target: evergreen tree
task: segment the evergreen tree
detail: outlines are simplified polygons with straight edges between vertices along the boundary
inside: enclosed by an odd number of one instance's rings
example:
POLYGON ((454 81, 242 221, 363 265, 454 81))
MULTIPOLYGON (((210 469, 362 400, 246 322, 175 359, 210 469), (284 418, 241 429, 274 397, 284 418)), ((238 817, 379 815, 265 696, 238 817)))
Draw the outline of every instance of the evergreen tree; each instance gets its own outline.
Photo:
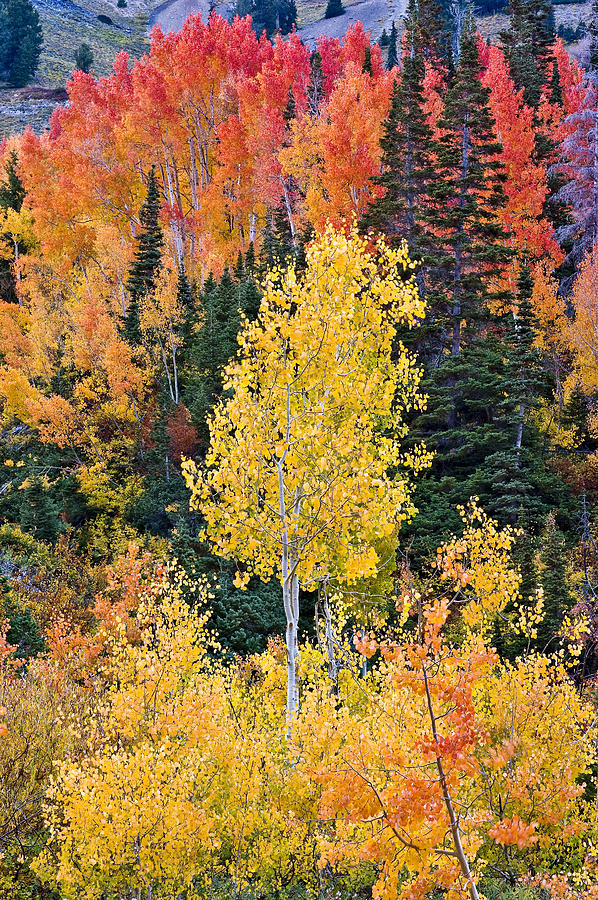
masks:
POLYGON ((251 276, 243 276, 241 280, 235 279, 227 269, 218 282, 211 274, 207 279, 202 292, 201 301, 204 317, 201 326, 191 334, 186 355, 187 376, 186 401, 202 447, 207 447, 209 436, 206 420, 211 409, 223 393, 222 376, 224 367, 237 351, 237 337, 241 323, 241 313, 251 320, 255 318, 259 309, 260 297, 256 284, 251 276))
POLYGON ((235 13, 240 16, 250 15, 256 32, 260 34, 265 30, 267 37, 271 38, 275 33, 288 34, 293 28, 297 19, 297 10, 295 0, 237 0, 235 7, 235 13))
POLYGON ((90 47, 87 43, 82 43, 77 49, 75 53, 75 64, 77 69, 85 73, 89 73, 93 64, 94 58, 93 53, 90 47))
POLYGON ((422 358, 426 372, 424 390, 428 397, 427 410, 416 417, 410 433, 425 440, 436 452, 431 475, 419 485, 415 505, 422 511, 413 524, 418 551, 432 551, 448 528, 458 528, 455 504, 466 502, 473 493, 471 478, 480 472, 485 460, 499 449, 509 449, 513 442, 505 437, 503 401, 504 377, 504 350, 491 323, 489 302, 506 303, 509 295, 495 287, 511 255, 506 243, 507 236, 497 220, 497 212, 504 203, 503 174, 488 102, 489 92, 481 85, 479 56, 472 17, 468 18, 463 34, 458 66, 447 93, 441 126, 442 136, 436 146, 436 172, 428 187, 429 197, 421 219, 430 239, 425 248, 426 257, 427 341, 422 358))
POLYGON ((308 100, 310 111, 314 117, 318 115, 321 103, 324 96, 323 84, 322 61, 321 54, 316 50, 311 54, 310 63, 310 81, 308 89, 308 100))
POLYGON ((142 298, 152 292, 156 286, 156 277, 162 262, 163 235, 159 220, 159 213, 161 204, 154 166, 152 166, 148 178, 146 198, 141 208, 139 217, 140 221, 139 230, 136 236, 136 249, 127 284, 130 300, 124 326, 124 334, 131 343, 138 343, 140 336, 139 313, 139 304, 142 298))
POLYGON ((554 31, 554 16, 552 0, 509 0, 510 19, 509 27, 501 33, 501 38, 509 63, 511 73, 517 88, 523 87, 525 101, 537 109, 543 89, 552 70, 549 65, 555 36, 554 31))
POLYGON ((508 313, 505 341, 507 354, 506 366, 507 394, 507 402, 514 433, 514 448, 518 454, 523 446, 524 428, 528 412, 533 403, 541 397, 544 378, 542 362, 539 352, 535 345, 534 314, 532 304, 533 278, 526 256, 521 266, 518 281, 517 311, 508 313))
POLYGON ((435 0, 417 0, 416 4, 409 3, 408 10, 408 17, 416 14, 421 37, 422 52, 427 60, 452 62, 453 54, 451 50, 451 33, 455 31, 457 42, 457 51, 460 44, 461 34, 461 28, 457 29, 453 27, 455 16, 452 10, 454 3, 444 4, 435 0))
MULTIPOLYGON (((373 180, 384 189, 383 195, 370 208, 364 219, 364 226, 381 231, 393 242, 404 238, 408 241, 411 257, 417 261, 425 256, 426 234, 423 227, 422 212, 427 202, 429 185, 435 174, 432 155, 432 134, 424 107, 424 89, 425 67, 421 34, 414 0, 411 0, 406 23, 406 46, 408 51, 405 55, 402 74, 394 82, 389 114, 383 125, 381 174, 373 180)), ((423 276, 420 280, 420 289, 424 288, 423 276)))
POLYGON ((386 67, 388 71, 398 66, 397 34, 395 22, 393 19, 389 39, 386 67))
POLYGON ((345 10, 341 0, 328 0, 326 9, 325 14, 325 18, 331 18, 339 16, 344 14, 345 10))
POLYGON ((245 271, 248 277, 252 278, 255 273, 256 262, 255 255, 254 243, 250 242, 246 253, 245 262, 245 271))
POLYGON ((436 146, 436 177, 429 183, 431 200, 424 217, 433 232, 439 235, 437 253, 428 278, 428 301, 449 336, 447 349, 453 358, 461 351, 463 319, 467 320, 468 335, 474 335, 477 325, 487 318, 488 302, 503 303, 510 299, 504 290, 494 287, 512 254, 507 245, 507 235, 497 218, 498 211, 505 203, 503 166, 498 158, 501 148, 495 138, 494 123, 489 107, 489 90, 481 84, 481 70, 474 23, 470 15, 464 30, 458 68, 446 95, 443 116, 439 124, 442 134, 436 146))
POLYGON ((296 103, 292 87, 290 84, 288 91, 288 98, 286 106, 283 114, 286 125, 289 126, 291 122, 295 119, 296 115, 296 103))
POLYGON ((371 49, 369 44, 365 46, 364 56, 364 60, 362 66, 362 73, 366 73, 372 76, 373 72, 372 64, 371 49))
POLYGON ((562 106, 563 104, 563 95, 559 69, 557 60, 553 58, 552 71, 552 75, 549 87, 550 87, 549 100, 551 104, 562 106))
MULTIPOLYGON (((5 165, 5 178, 0 184, 0 210, 13 210, 20 213, 25 196, 25 190, 17 171, 18 161, 16 152, 12 151, 9 155, 5 165)), ((0 257, 0 298, 10 302, 17 302, 16 285, 15 279, 10 259, 0 257)), ((27 248, 19 243, 19 252, 24 252, 27 248)))
POLYGON ((5 167, 5 180, 0 183, 0 208, 7 210, 10 209, 20 212, 26 194, 25 189, 17 171, 18 163, 18 158, 16 153, 13 149, 9 155, 5 167))
POLYGON ((21 87, 27 84, 36 72, 43 42, 43 36, 38 14, 30 0, 0 0, 0 73, 13 87, 21 87))

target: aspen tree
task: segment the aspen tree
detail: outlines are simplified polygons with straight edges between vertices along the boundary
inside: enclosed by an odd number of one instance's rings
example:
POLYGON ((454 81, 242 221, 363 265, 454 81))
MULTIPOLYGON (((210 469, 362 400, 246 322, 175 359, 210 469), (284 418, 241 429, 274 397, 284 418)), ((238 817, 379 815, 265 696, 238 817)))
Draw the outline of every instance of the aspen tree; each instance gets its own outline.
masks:
POLYGON ((379 565, 376 541, 396 534, 402 522, 414 515, 410 477, 429 462, 422 446, 408 453, 403 448, 405 410, 422 405, 417 365, 401 344, 395 353, 396 323, 413 327, 424 314, 405 244, 394 251, 380 241, 374 254, 353 229, 347 236, 330 228, 308 248, 306 274, 300 278, 294 268, 270 271, 258 319, 241 332, 239 357, 226 369, 226 385, 232 396, 217 407, 210 423, 211 441, 204 472, 189 460, 184 465, 184 474, 191 491, 191 506, 203 515, 206 533, 216 553, 244 564, 248 571, 237 576, 240 584, 247 583, 250 572, 266 580, 277 573, 281 580, 285 613, 288 666, 287 713, 289 726, 298 708, 297 662, 300 585, 312 586, 324 576, 346 583, 375 574, 379 565))

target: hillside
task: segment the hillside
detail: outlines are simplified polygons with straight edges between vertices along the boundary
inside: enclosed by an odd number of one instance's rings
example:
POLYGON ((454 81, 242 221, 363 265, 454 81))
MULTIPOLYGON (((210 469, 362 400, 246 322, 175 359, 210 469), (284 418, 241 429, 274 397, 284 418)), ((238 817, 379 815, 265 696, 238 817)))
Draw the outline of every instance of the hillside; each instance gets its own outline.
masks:
MULTIPOLYGON (((94 71, 99 75, 109 74, 116 53, 124 50, 138 57, 147 49, 147 24, 151 7, 158 5, 150 0, 128 0, 125 8, 119 9, 115 0, 34 0, 43 30, 44 44, 34 87, 52 91, 62 88, 74 66, 75 51, 83 41, 91 47, 94 55, 94 71), (101 15, 113 24, 99 20, 101 15)), ((4 91, 0 94, 0 135, 22 130, 28 124, 38 131, 43 129, 57 100, 51 94, 43 97, 43 91, 38 91, 36 97, 30 97, 30 90, 4 91)))
MULTIPOLYGON (((177 31, 190 14, 199 12, 205 19, 209 13, 211 0, 128 0, 126 8, 119 8, 115 0, 33 0, 39 12, 44 34, 44 45, 35 84, 24 90, 4 90, 0 92, 0 137, 17 132, 30 125, 37 133, 44 129, 53 110, 61 99, 61 91, 73 68, 76 49, 83 41, 91 47, 94 55, 93 71, 100 76, 110 73, 115 54, 124 50, 137 58, 148 48, 147 36, 152 27, 159 24, 164 32, 177 31)), ((314 47, 319 36, 342 37, 350 25, 360 20, 375 41, 384 28, 388 30, 393 19, 399 23, 406 9, 406 0, 346 0, 344 15, 331 19, 324 19, 326 0, 298 0, 298 32, 309 46, 314 47)), ((555 19, 557 26, 568 26, 575 30, 580 21, 587 21, 591 3, 587 2, 555 6, 555 19)), ((477 24, 485 38, 495 39, 508 20, 504 14, 480 17, 477 24)), ((212 5, 221 15, 231 15, 231 3, 224 1, 212 5)), ((569 45, 570 52, 576 55, 583 51, 584 42, 569 45)))

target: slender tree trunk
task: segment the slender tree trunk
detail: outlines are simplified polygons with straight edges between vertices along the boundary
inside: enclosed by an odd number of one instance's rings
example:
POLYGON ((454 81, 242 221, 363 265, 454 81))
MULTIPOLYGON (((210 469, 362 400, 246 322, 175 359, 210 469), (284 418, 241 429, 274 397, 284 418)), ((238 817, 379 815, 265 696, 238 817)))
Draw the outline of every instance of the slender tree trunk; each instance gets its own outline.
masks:
POLYGON ((171 376, 168 364, 164 346, 161 339, 158 337, 158 341, 161 352, 167 378, 168 385, 171 398, 173 402, 177 402, 175 400, 173 385, 171 376))
MULTIPOLYGON (((462 874, 466 881, 471 900, 481 900, 462 844, 459 823, 454 808, 447 782, 441 757, 437 751, 436 758, 436 765, 444 802, 449 818, 451 835, 456 855, 462 874)), ((425 663, 423 663, 422 668, 428 710, 434 741, 438 747, 438 736, 436 719, 433 707, 425 663)))
POLYGON ((179 401, 178 374, 178 369, 176 359, 177 348, 174 341, 174 337, 172 331, 171 331, 169 336, 173 366, 173 376, 174 398, 175 405, 178 405, 179 401))
POLYGON ((289 537, 283 468, 287 452, 276 463, 278 482, 279 515, 281 530, 281 565, 283 604, 286 620, 287 682, 286 714, 287 718, 287 738, 292 736, 292 726, 297 714, 298 705, 297 662, 299 654, 298 643, 299 593, 298 558, 295 546, 289 537))
POLYGON ((290 199, 286 183, 284 177, 281 176, 280 180, 283 188, 285 204, 293 246, 296 252, 297 248, 296 230, 293 217, 290 199))

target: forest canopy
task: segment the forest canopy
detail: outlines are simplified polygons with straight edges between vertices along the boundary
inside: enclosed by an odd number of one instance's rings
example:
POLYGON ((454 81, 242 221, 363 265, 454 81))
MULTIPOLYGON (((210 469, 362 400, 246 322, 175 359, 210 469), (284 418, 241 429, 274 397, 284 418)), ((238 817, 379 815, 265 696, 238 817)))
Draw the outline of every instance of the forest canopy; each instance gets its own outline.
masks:
POLYGON ((17 134, 0 145, 0 894, 11 900, 582 900, 598 898, 597 717, 598 315, 598 4, 592 9, 588 51, 580 63, 564 50, 548 0, 514 0, 499 39, 484 41, 471 12, 410 0, 405 18, 377 44, 359 23, 309 49, 294 30, 295 4, 251 7, 252 17, 191 16, 177 34, 153 30, 149 52, 135 61, 120 53, 108 77, 76 69, 46 132, 17 134))

